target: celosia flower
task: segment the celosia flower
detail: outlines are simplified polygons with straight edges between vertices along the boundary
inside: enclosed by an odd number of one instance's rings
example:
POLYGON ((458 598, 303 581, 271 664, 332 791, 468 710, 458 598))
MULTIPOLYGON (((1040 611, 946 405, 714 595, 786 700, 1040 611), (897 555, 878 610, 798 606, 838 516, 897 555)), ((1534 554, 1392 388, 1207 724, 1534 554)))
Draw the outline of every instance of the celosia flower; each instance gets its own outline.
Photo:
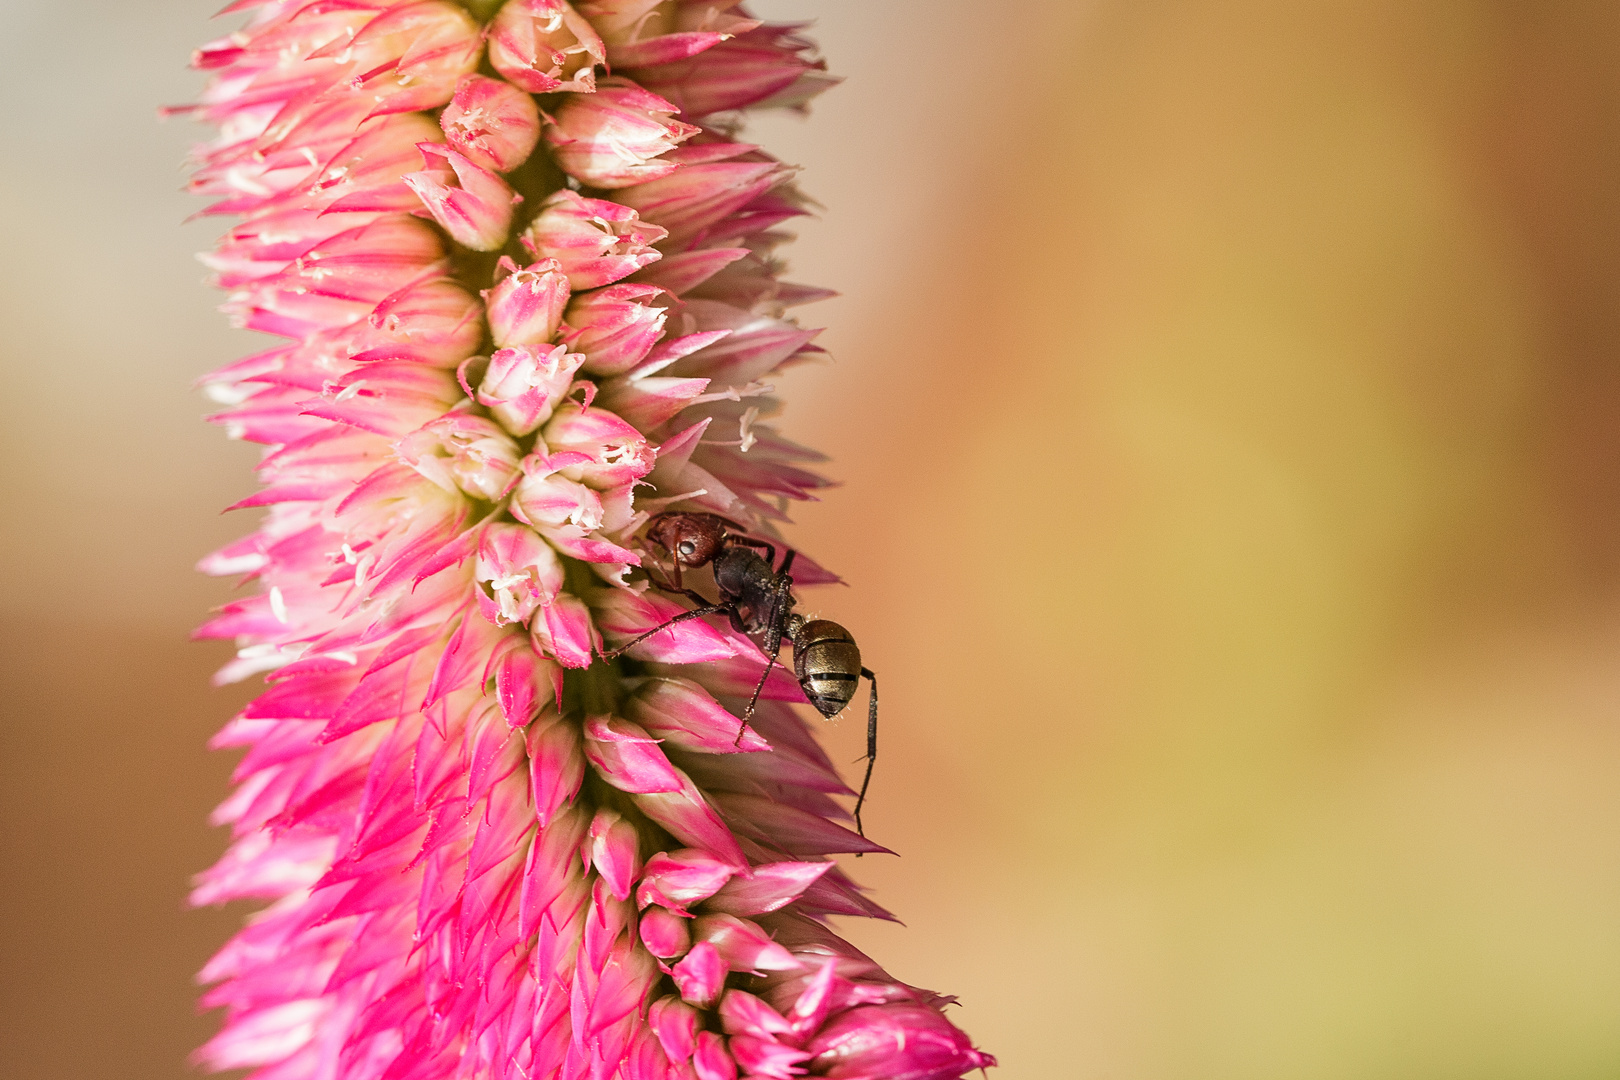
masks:
MULTIPOLYGON (((740 707, 767 664, 757 644, 724 623, 690 619, 610 660, 602 654, 687 609, 656 587, 642 526, 661 509, 713 511, 775 541, 784 500, 807 497, 824 482, 801 466, 810 455, 758 421, 776 410, 766 377, 816 348, 786 309, 826 294, 775 279, 775 225, 802 211, 787 168, 729 133, 712 114, 765 101, 798 103, 826 82, 804 41, 722 0, 508 0, 482 28, 460 6, 438 0, 265 0, 245 28, 198 53, 215 76, 201 106, 221 135, 201 151, 193 187, 242 220, 208 257, 236 323, 286 340, 207 379, 229 434, 264 444, 263 489, 237 505, 269 508, 258 531, 203 561, 209 573, 247 575, 258 591, 225 607, 199 633, 238 641, 222 680, 267 673, 269 686, 215 741, 248 748, 217 819, 234 829, 230 851, 198 880, 195 902, 271 901, 202 973, 227 1022, 199 1056, 211 1068, 255 1067, 260 1080, 868 1078, 946 1080, 992 1062, 944 1018, 945 999, 897 981, 825 926, 831 915, 886 917, 830 858, 884 849, 847 827, 846 788, 793 704, 804 699, 794 679, 776 669, 748 725, 740 707), (563 173, 611 199, 535 186, 563 173), (533 93, 555 93, 544 148, 533 93), (497 79, 475 74, 485 40, 497 79), (533 199, 518 206, 505 172, 533 199), (606 60, 628 75, 597 79, 606 60)), ((829 578, 801 557, 800 585, 829 578)))

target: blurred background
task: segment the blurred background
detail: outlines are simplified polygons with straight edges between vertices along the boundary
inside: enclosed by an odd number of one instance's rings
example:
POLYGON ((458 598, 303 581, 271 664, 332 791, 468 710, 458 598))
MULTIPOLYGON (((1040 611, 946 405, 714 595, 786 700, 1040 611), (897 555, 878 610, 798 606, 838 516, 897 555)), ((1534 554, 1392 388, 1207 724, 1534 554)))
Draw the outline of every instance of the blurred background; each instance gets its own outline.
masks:
MULTIPOLYGON (((811 19, 842 85, 806 121, 773 117, 752 130, 827 208, 792 252, 795 276, 844 295, 808 312, 836 360, 790 377, 787 434, 828 451, 844 486, 801 512, 797 542, 850 580, 806 601, 853 628, 883 681, 883 746, 867 825, 902 856, 853 867, 909 925, 845 927, 900 978, 961 995, 957 1020, 1001 1060, 1007 1080, 1606 1079, 1620 1072, 1620 5, 1600 0, 1002 0, 760 0, 768 16, 811 19)), ((219 0, 0 0, 0 301, 5 389, 0 402, 0 1074, 21 1079, 177 1078, 215 1020, 194 1014, 192 974, 244 912, 182 910, 185 884, 225 843, 205 822, 232 764, 203 745, 248 692, 207 687, 226 649, 185 639, 225 587, 192 573, 194 560, 251 525, 217 510, 250 491, 254 451, 206 425, 191 380, 253 344, 227 329, 192 257, 222 225, 180 223, 201 205, 178 192, 192 126, 153 117, 201 85, 184 65, 219 0)), ((860 755, 858 719, 828 726, 836 758, 860 755)))

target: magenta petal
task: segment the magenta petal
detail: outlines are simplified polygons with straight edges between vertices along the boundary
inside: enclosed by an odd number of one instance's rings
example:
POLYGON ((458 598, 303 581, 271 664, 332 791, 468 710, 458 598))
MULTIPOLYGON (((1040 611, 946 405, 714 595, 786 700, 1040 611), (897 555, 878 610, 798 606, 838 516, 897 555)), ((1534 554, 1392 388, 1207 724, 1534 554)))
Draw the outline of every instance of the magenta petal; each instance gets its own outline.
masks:
POLYGON ((774 911, 792 902, 835 865, 830 862, 783 862, 755 866, 753 878, 738 878, 733 880, 706 901, 705 910, 740 916, 762 914, 774 911))
POLYGON ((620 900, 627 899, 640 872, 639 837, 634 824, 612 809, 604 808, 597 811, 589 830, 590 852, 591 861, 608 886, 613 896, 620 900))
MULTIPOLYGON (((623 590, 607 590, 593 597, 599 625, 608 640, 621 644, 661 625, 688 609, 665 596, 650 592, 639 595, 623 590)), ((700 617, 666 628, 633 647, 628 654, 634 658, 667 663, 691 664, 733 657, 735 650, 726 636, 700 617)), ((735 740, 738 721, 734 721, 732 735, 735 740)))
POLYGON ((648 1021, 669 1060, 679 1065, 690 1059, 695 1050, 699 1012, 676 996, 667 996, 654 1002, 649 1009, 648 1021))
POLYGON ((644 876, 636 890, 637 906, 645 908, 652 903, 682 913, 692 904, 714 895, 738 871, 736 866, 703 850, 684 849, 671 852, 658 852, 647 861, 644 876))
POLYGON ((714 1003, 720 993, 728 968, 720 953, 712 943, 700 942, 691 949, 683 959, 673 967, 672 976, 683 1000, 700 1007, 706 1008, 714 1003))
POLYGON ((793 1026, 778 1011, 756 996, 736 989, 729 989, 720 1004, 719 1014, 724 1030, 728 1035, 747 1034, 766 1039, 774 1039, 784 1035, 790 1042, 795 1040, 793 1026))
POLYGON ((996 1064, 994 1058, 980 1052, 934 1008, 908 1002, 862 1006, 837 1015, 806 1047, 815 1055, 812 1065, 817 1074, 837 1080, 953 1080, 970 1070, 996 1064))
POLYGON ((736 1080, 738 1074, 736 1063, 726 1048, 724 1039, 712 1032, 704 1031, 699 1033, 692 1061, 693 1070, 698 1080, 736 1080))
POLYGON ((732 970, 756 972, 797 970, 801 965, 786 949, 776 943, 755 923, 729 915, 714 914, 700 916, 692 929, 699 941, 711 943, 732 970))
POLYGON ((538 819, 545 826, 561 808, 575 797, 583 780, 586 762, 577 725, 554 714, 536 721, 530 728, 527 737, 532 792, 538 819))
MULTIPOLYGON (((625 715, 669 746, 700 753, 723 754, 771 750, 770 744, 751 727, 745 729, 740 719, 727 710, 699 685, 688 680, 672 678, 653 678, 643 683, 623 706, 625 715)), ((616 630, 603 619, 604 630, 611 636, 616 630)))
POLYGON ((729 1039, 729 1049, 739 1065, 750 1077, 767 1077, 784 1080, 805 1074, 807 1070, 797 1066, 813 1057, 809 1052, 769 1039, 746 1034, 736 1034, 729 1039))
POLYGON ((642 914, 639 923, 639 934, 645 946, 654 956, 668 960, 681 956, 687 951, 691 944, 690 930, 687 920, 660 906, 655 905, 647 908, 642 914))
POLYGON ((586 757, 604 780, 623 791, 639 794, 678 792, 683 788, 682 777, 669 762, 655 739, 633 723, 618 717, 596 716, 587 719, 584 726, 586 757))

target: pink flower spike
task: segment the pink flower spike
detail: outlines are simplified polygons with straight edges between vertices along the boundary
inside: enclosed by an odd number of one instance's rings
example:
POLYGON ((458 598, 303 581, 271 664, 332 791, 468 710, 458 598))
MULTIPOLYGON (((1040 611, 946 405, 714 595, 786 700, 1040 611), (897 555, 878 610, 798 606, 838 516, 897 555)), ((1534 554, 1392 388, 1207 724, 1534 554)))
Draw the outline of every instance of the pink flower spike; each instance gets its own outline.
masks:
POLYGON ((595 86, 595 66, 606 62, 606 48, 590 23, 563 0, 508 0, 489 27, 489 57, 496 70, 517 86, 531 93, 549 93, 557 91, 591 92, 595 86))
POLYGON ((479 586, 478 599, 480 610, 486 619, 498 626, 527 622, 538 608, 553 601, 564 586, 564 571, 555 551, 531 529, 520 525, 498 523, 485 528, 479 541, 474 574, 479 586))
POLYGON ((562 339, 570 348, 585 355, 583 370, 592 375, 611 376, 628 372, 644 359, 663 335, 669 311, 667 293, 656 285, 618 284, 576 295, 568 306, 562 339))
POLYGON ((555 408, 573 384, 574 376, 585 359, 582 354, 568 352, 564 345, 519 345, 500 349, 494 353, 476 394, 476 400, 487 407, 506 430, 517 436, 529 435, 552 417, 555 408))
POLYGON ((421 143, 418 147, 429 166, 429 170, 405 175, 401 178, 419 197, 427 213, 458 243, 475 251, 497 250, 505 244, 510 232, 514 206, 522 200, 500 177, 456 152, 436 143, 421 143), (434 158, 442 159, 449 167, 458 186, 451 186, 444 171, 432 168, 434 158))
POLYGON ((544 136, 562 170, 588 186, 608 189, 619 188, 669 175, 679 167, 676 162, 657 159, 702 129, 673 119, 677 107, 620 76, 600 80, 595 94, 575 96, 565 101, 545 127, 544 136))
POLYGON ((542 345, 550 342, 556 334, 570 295, 568 280, 560 264, 553 260, 544 260, 518 270, 503 256, 502 267, 511 271, 491 289, 482 294, 486 303, 491 336, 497 348, 525 345, 542 345))
MULTIPOLYGON (((724 983, 728 968, 715 946, 708 942, 700 942, 691 949, 682 960, 675 965, 671 973, 682 999, 692 1005, 706 1009, 714 1004, 724 983)), ((709 1033, 699 1033, 700 1047, 703 1035, 709 1033)))
POLYGON ((537 145, 540 135, 539 109, 531 96, 507 82, 478 75, 467 75, 458 83, 452 101, 440 114, 440 124, 449 143, 453 148, 478 166, 497 172, 508 172, 527 160, 537 145))
POLYGON ((538 215, 520 237, 525 247, 538 257, 557 259, 575 291, 610 284, 656 261, 661 254, 654 246, 666 238, 667 230, 641 220, 634 208, 605 200, 586 198, 564 188, 542 203, 538 215))
POLYGON ((636 890, 636 904, 643 909, 655 904, 684 915, 687 907, 713 895, 737 873, 737 865, 696 848, 654 854, 647 862, 644 875, 636 890))
POLYGON ((887 1004, 859 1006, 837 1015, 806 1046, 814 1056, 810 1066, 817 1075, 837 1080, 953 1080, 968 1071, 995 1065, 994 1057, 975 1050, 965 1036, 948 1022, 937 1009, 913 1002, 899 1001, 887 1004))
MULTIPOLYGON (((780 226, 809 207, 789 168, 743 137, 742 104, 799 106, 829 81, 795 28, 762 25, 733 0, 481 0, 278 0, 238 4, 246 24, 197 56, 211 81, 195 114, 218 126, 190 186, 236 220, 206 259, 235 325, 284 340, 202 379, 229 435, 261 444, 260 489, 237 505, 266 508, 253 534, 204 559, 205 572, 247 576, 253 590, 217 611, 197 636, 238 642, 220 682, 266 673, 266 686, 213 743, 245 748, 235 791, 214 815, 234 836, 219 864, 199 877, 194 903, 270 902, 202 972, 224 1024, 198 1060, 271 1080, 734 1080, 738 1077, 945 1080, 993 1062, 944 1018, 944 998, 900 983, 829 928, 830 916, 889 918, 829 856, 885 849, 844 826, 852 793, 818 744, 794 669, 764 664, 767 612, 742 603, 665 627, 713 592, 711 559, 689 564, 688 593, 669 591, 669 512, 722 514, 732 535, 792 545, 776 528, 828 482, 807 467, 817 456, 774 430, 776 373, 819 350, 787 311, 827 293, 778 280, 780 226), (536 202, 518 239, 531 265, 511 259, 517 186, 536 202), (748 726, 738 716, 764 670, 768 676, 748 726), (502 81, 476 73, 485 40, 502 81), (656 631, 623 657, 602 647, 656 631), (545 118, 529 92, 557 93, 545 118), (485 37, 468 10, 493 16, 485 37)), ((805 611, 805 586, 839 580, 801 552, 788 599, 805 611)))
POLYGON ((671 960, 683 955, 690 948, 691 936, 688 921, 661 906, 651 906, 642 913, 639 924, 639 932, 643 943, 653 955, 662 959, 671 960))

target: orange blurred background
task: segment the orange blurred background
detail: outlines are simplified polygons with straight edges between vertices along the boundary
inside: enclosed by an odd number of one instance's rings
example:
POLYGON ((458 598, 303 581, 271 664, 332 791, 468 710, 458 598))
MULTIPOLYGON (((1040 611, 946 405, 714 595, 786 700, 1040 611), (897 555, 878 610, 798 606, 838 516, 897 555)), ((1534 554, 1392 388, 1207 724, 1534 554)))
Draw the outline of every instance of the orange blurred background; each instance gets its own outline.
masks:
MULTIPOLYGON (((803 511, 794 538, 853 586, 808 593, 805 604, 850 625, 883 681, 883 745, 867 826, 903 859, 864 858, 853 867, 909 925, 845 927, 899 977, 962 996, 958 1019, 1016 1080, 1576 1079, 1620 1074, 1620 10, 1613 2, 1180 0, 768 0, 755 6, 773 17, 811 17, 841 85, 805 121, 776 116, 752 128, 827 208, 792 252, 796 277, 845 294, 808 312, 836 360, 789 376, 786 433, 830 452, 844 486, 803 511)), ((178 224, 199 205, 177 191, 190 125, 154 122, 153 107, 193 96, 188 49, 214 32, 207 3, 10 0, 0 11, 6 169, 0 176, 0 308, 5 312, 0 535, 0 1076, 30 1078, 174 1078, 215 1021, 194 1015, 191 975, 243 913, 181 910, 185 881, 224 846, 205 820, 231 764, 202 745, 247 693, 206 686, 226 650, 184 639, 225 588, 190 572, 195 558, 250 526, 216 511, 251 489, 252 451, 202 423, 190 380, 253 344, 225 327, 192 259, 221 223, 178 224)), ((827 727, 837 757, 859 756, 859 721, 827 727)))

